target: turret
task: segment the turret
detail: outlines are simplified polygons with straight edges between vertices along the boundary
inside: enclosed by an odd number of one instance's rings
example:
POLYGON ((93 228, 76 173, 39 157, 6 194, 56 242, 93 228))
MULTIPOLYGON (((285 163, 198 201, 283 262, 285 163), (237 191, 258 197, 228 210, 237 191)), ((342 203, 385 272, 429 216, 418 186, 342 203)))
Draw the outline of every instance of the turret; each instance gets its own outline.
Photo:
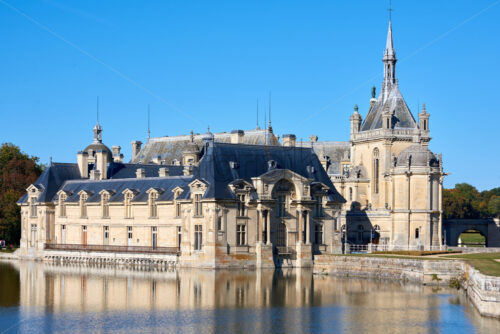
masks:
POLYGON ((389 109, 389 106, 386 106, 386 108, 383 113, 382 116, 382 128, 385 129, 391 129, 392 127, 392 114, 389 109))
POLYGON ((424 103, 423 106, 422 110, 419 114, 419 126, 420 130, 424 132, 428 132, 429 130, 429 119, 430 115, 426 110, 426 106, 424 103))
POLYGON ((350 118, 351 126, 351 136, 354 134, 359 132, 362 119, 362 118, 358 111, 358 107, 359 106, 355 105, 353 114, 352 114, 350 118))

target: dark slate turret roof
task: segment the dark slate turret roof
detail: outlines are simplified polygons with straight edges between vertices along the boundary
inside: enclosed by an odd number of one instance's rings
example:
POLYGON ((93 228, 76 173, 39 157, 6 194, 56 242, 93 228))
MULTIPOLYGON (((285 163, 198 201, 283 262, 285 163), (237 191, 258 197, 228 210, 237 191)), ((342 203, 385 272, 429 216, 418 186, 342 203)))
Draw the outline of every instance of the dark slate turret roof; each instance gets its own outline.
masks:
POLYGON ((393 85, 390 89, 387 99, 382 92, 375 103, 370 109, 361 127, 361 131, 373 130, 382 128, 382 115, 387 109, 393 114, 391 123, 393 129, 402 129, 407 128, 412 129, 417 128, 417 124, 404 99, 397 85, 393 85))
MULTIPOLYGON (((65 163, 54 163, 49 166, 35 182, 34 184, 37 188, 41 189, 41 193, 38 198, 38 202, 50 202, 59 190, 63 183, 68 180, 79 179, 80 177, 80 173, 77 164, 65 163)), ((27 193, 17 202, 20 203, 25 203, 27 200, 27 193)))

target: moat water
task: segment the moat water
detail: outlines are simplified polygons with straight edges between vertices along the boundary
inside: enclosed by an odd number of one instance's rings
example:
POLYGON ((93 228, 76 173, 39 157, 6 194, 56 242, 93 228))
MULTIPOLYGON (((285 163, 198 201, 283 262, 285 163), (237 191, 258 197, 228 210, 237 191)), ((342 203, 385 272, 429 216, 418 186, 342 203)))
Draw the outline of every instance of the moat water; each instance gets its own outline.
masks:
POLYGON ((480 316, 473 306, 461 292, 447 288, 435 288, 409 284, 327 276, 317 276, 306 270, 272 271, 210 271, 200 270, 156 271, 121 269, 110 267, 92 267, 73 265, 58 266, 31 262, 0 262, 0 333, 152 333, 378 333, 500 333, 500 321, 480 316))

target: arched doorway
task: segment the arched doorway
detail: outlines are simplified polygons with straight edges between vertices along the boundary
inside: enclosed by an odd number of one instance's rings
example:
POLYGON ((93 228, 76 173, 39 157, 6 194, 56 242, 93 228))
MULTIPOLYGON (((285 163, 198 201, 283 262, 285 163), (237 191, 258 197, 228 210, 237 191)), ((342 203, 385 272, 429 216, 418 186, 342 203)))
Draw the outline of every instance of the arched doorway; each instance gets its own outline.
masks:
POLYGON ((459 247, 486 247, 486 238, 483 234, 483 233, 478 230, 472 229, 468 229, 464 231, 458 236, 458 238, 457 243, 459 247))

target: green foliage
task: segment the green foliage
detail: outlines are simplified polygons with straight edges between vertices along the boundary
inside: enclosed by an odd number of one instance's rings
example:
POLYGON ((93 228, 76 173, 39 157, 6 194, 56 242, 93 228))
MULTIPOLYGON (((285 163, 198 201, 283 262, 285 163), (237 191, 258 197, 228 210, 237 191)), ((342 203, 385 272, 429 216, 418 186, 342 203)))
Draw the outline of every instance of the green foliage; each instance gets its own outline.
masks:
POLYGON ((455 188, 451 189, 443 189, 443 215, 445 219, 466 219, 489 218, 500 215, 500 187, 494 188, 490 190, 480 192, 474 187, 466 183, 455 184, 455 188))
POLYGON ((19 242, 21 230, 20 225, 20 209, 16 203, 19 199, 25 193, 26 189, 30 184, 34 183, 43 171, 44 166, 38 163, 39 158, 28 155, 20 150, 19 146, 9 143, 3 143, 0 147, 0 239, 4 239, 9 243, 17 244, 19 242))

